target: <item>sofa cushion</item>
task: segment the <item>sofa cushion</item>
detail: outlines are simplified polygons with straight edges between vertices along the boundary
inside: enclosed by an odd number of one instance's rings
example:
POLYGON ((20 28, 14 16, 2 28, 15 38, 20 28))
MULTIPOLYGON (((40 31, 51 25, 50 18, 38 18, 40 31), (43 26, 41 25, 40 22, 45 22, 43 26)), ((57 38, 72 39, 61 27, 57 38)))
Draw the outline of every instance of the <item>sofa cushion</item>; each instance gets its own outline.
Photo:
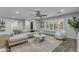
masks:
POLYGON ((24 33, 26 36, 31 37, 33 36, 33 33, 24 33))
POLYGON ((9 42, 13 42, 17 41, 28 38, 28 36, 24 34, 18 34, 16 35, 15 35, 9 38, 9 42))

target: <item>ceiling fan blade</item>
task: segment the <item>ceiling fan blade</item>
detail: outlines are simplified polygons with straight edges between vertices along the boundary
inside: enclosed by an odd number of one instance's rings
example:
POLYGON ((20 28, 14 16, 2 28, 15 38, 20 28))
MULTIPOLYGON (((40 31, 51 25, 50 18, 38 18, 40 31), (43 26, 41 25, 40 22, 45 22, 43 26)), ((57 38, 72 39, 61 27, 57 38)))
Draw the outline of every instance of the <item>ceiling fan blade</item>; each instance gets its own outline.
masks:
POLYGON ((46 15, 40 15, 43 16, 48 16, 46 15))
POLYGON ((42 18, 44 17, 40 16, 38 17, 42 18))

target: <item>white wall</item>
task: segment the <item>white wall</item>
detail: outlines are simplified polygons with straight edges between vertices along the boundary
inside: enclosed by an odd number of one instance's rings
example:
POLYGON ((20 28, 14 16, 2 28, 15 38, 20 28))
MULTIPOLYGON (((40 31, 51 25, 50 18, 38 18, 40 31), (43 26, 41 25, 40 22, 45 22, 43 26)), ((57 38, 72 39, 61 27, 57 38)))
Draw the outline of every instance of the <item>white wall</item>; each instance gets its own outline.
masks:
POLYGON ((23 21, 19 20, 6 19, 4 19, 0 18, 0 19, 4 20, 5 24, 5 29, 7 32, 11 32, 13 30, 12 25, 13 22, 16 21, 17 21, 17 27, 15 28, 19 29, 23 29, 23 21))
MULTIPOLYGON (((76 34, 73 28, 70 27, 68 23, 68 19, 71 17, 75 16, 79 16, 79 13, 75 13, 73 14, 61 15, 62 16, 53 17, 46 19, 49 20, 53 20, 51 21, 55 20, 59 20, 63 19, 64 21, 64 29, 66 32, 66 36, 72 38, 76 38, 76 34)), ((43 29, 43 30, 47 30, 45 29, 47 28, 43 29)), ((44 21, 45 21, 45 20, 44 19, 44 21)))
POLYGON ((17 29, 23 30, 23 20, 18 20, 17 23, 17 29))
MULTIPOLYGON (((0 18, 1 19, 5 21, 5 26, 6 26, 5 30, 8 32, 12 32, 13 28, 12 28, 12 23, 15 21, 17 21, 17 27, 16 27, 13 29, 17 29, 29 31, 30 29, 30 22, 32 21, 24 20, 16 20, 8 19, 4 19, 0 18)), ((38 30, 40 26, 40 24, 38 20, 33 20, 33 24, 35 24, 33 26, 34 30, 38 30)), ((15 24, 14 23, 14 25, 15 25, 15 24)))
POLYGON ((33 29, 35 30, 39 30, 40 28, 40 21, 38 20, 34 20, 33 23, 33 29))
POLYGON ((5 25, 6 29, 4 29, 8 32, 11 32, 12 30, 11 26, 12 20, 8 19, 4 19, 5 21, 5 25))
POLYGON ((33 23, 33 29, 35 30, 39 30, 40 26, 40 22, 37 20, 31 20, 31 21, 25 20, 25 30, 28 31, 30 30, 30 22, 32 21, 33 23))
POLYGON ((30 21, 26 20, 25 21, 25 29, 26 31, 30 31, 30 21))

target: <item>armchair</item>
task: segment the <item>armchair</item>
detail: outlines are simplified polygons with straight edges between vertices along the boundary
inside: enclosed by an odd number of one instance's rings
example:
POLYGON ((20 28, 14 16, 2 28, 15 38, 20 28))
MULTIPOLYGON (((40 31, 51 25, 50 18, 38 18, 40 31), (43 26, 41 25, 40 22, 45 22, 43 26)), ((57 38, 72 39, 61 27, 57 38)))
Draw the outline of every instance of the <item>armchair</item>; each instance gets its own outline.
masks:
POLYGON ((63 39, 64 40, 66 38, 65 33, 67 33, 63 30, 59 30, 55 32, 55 38, 58 39, 62 40, 63 39))

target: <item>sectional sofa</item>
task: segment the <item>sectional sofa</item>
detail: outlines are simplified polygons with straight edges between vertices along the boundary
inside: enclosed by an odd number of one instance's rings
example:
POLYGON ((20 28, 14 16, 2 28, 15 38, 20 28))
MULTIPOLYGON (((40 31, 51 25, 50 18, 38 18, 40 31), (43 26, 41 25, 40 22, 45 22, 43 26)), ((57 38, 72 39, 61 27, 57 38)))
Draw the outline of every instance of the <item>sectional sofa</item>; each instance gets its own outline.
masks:
POLYGON ((10 37, 10 34, 6 33, 7 32, 3 32, 1 33, 0 34, 0 52, 4 52, 7 51, 9 47, 22 43, 28 41, 29 38, 32 37, 33 33, 24 33, 15 35, 10 37))
POLYGON ((9 46, 14 46, 14 45, 22 43, 28 41, 29 38, 32 37, 33 33, 21 33, 23 34, 18 34, 13 36, 9 38, 9 46))

